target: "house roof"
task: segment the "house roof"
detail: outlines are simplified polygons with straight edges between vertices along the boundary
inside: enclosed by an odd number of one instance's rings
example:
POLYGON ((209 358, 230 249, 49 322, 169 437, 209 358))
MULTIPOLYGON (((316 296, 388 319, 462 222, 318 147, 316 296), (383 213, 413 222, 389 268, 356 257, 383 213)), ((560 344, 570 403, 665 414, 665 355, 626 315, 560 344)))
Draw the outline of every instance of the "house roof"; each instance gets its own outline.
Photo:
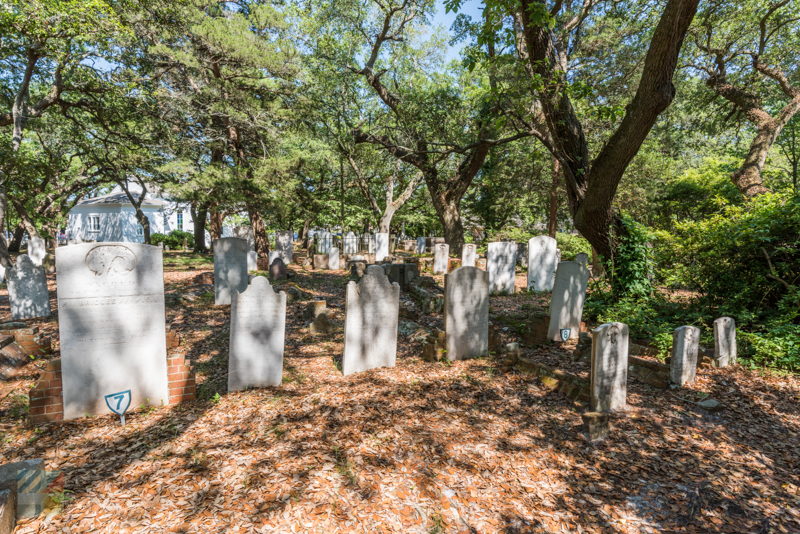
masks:
MULTIPOLYGON (((117 191, 108 194, 90 198, 86 198, 78 202, 75 207, 105 205, 130 206, 131 204, 127 196, 124 192, 117 191)), ((167 204, 165 200, 157 198, 145 198, 141 206, 161 207, 167 204)))

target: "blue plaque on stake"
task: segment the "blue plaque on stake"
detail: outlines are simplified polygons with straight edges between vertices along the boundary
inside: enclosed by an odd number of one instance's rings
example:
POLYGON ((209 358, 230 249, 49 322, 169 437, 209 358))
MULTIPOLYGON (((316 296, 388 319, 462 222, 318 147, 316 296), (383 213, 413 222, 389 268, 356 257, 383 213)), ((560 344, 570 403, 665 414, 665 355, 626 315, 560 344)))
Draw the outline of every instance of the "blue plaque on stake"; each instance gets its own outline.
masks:
POLYGON ((562 341, 566 341, 570 338, 571 329, 561 329, 560 332, 561 337, 562 341))
POLYGON ((121 424, 125 425, 125 414, 131 403, 131 390, 126 390, 124 391, 105 395, 104 399, 109 409, 114 413, 120 416, 121 424))

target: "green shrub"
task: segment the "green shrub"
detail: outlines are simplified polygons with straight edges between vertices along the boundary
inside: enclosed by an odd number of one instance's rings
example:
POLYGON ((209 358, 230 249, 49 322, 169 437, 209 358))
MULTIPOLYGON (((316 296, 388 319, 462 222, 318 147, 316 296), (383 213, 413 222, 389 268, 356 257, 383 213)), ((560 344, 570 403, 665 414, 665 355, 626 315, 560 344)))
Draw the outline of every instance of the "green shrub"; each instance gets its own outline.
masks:
POLYGON ((559 232, 556 236, 558 247, 561 252, 561 260, 574 260, 577 254, 582 253, 586 253, 591 259, 592 255, 592 248, 588 241, 580 235, 576 234, 563 233, 559 232))
POLYGON ((645 226, 637 222, 625 214, 621 214, 616 230, 617 249, 611 269, 613 289, 619 296, 644 297, 652 293, 653 262, 650 248, 651 234, 645 226))
POLYGON ((194 236, 192 233, 178 230, 172 230, 168 235, 157 233, 151 234, 151 244, 156 245, 163 243, 165 247, 167 247, 173 250, 182 249, 192 249, 194 246, 194 236))

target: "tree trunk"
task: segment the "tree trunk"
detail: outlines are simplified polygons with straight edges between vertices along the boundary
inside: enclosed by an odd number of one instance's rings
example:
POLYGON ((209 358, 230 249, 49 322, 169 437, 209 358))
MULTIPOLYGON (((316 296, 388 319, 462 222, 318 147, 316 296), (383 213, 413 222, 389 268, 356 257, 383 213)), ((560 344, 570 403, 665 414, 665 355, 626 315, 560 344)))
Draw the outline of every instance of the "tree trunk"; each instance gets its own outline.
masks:
POLYGON ((393 207, 387 206, 384 211, 379 221, 379 233, 390 233, 391 223, 392 220, 397 208, 392 206, 393 207))
POLYGON ((193 204, 190 209, 192 214, 193 222, 194 246, 193 251, 197 253, 206 253, 208 250, 205 241, 205 234, 208 211, 208 205, 204 203, 195 208, 193 204))
POLYGON ((773 119, 761 125, 749 148, 748 153, 743 164, 732 176, 732 180, 745 198, 752 198, 769 191, 764 185, 761 173, 770 149, 781 131, 783 125, 773 119))
POLYGON ((224 215, 220 211, 215 208, 211 208, 210 211, 209 232, 211 236, 212 241, 218 239, 222 237, 224 215))
POLYGON ((445 241, 449 246, 450 255, 460 256, 464 242, 464 230, 459 208, 459 202, 450 198, 445 198, 441 195, 434 203, 436 210, 443 227, 445 241))
POLYGON ((558 159, 554 157, 552 159, 552 179, 549 194, 549 206, 548 229, 548 236, 556 238, 558 217, 558 188, 561 177, 560 163, 558 159))
POLYGON ((25 229, 23 225, 19 224, 16 227, 13 233, 12 239, 8 247, 8 252, 19 253, 21 246, 25 233, 25 229))
POLYGON ((247 207, 254 238, 254 244, 257 257, 257 262, 259 270, 269 270, 269 240, 263 219, 257 209, 253 205, 248 205, 247 207))
POLYGON ((139 223, 143 229, 143 240, 144 244, 151 244, 151 230, 149 218, 143 212, 140 207, 136 207, 136 218, 139 223))

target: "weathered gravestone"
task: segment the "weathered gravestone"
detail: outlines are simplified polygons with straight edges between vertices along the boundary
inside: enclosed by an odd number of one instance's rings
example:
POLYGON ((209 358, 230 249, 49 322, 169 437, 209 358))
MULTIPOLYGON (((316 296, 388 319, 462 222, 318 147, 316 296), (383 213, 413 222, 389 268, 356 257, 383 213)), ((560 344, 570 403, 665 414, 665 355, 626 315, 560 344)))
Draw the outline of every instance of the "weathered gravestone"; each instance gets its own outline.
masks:
MULTIPOLYGON (((276 249, 280 254, 285 264, 290 264, 293 260, 293 231, 278 231, 276 234, 276 249)), ((272 259, 270 259, 270 264, 272 264, 272 259)))
POLYGON ((735 364, 737 359, 736 323, 734 319, 729 317, 720 317, 713 322, 715 350, 714 357, 716 367, 725 367, 735 364))
POLYGON ((316 245, 315 249, 317 254, 321 254, 325 255, 329 253, 333 245, 333 237, 331 233, 326 231, 316 233, 315 238, 316 245))
POLYGON ((257 258, 257 252, 253 250, 247 251, 247 268, 248 272, 258 270, 257 258))
POLYGON ((477 245, 473 244, 464 244, 462 250, 462 260, 461 267, 474 267, 476 263, 477 255, 477 245))
POLYGON ((674 330, 673 337, 673 341, 670 365, 670 379, 672 383, 681 386, 694 382, 696 375, 696 370, 698 357, 700 333, 700 329, 693 326, 682 326, 674 330))
POLYGON ((287 270, 286 266, 284 262, 280 257, 276 257, 271 263, 270 268, 270 275, 273 281, 283 279, 287 277, 287 270))
POLYGON ((582 264, 588 268, 589 262, 589 255, 585 253, 578 253, 575 258, 575 261, 582 264))
POLYGON ((228 384, 228 391, 237 391, 252 387, 280 386, 282 379, 286 311, 286 293, 282 291, 276 293, 266 278, 259 276, 253 278, 245 291, 232 295, 228 384))
POLYGON ((475 267, 459 267, 447 275, 445 283, 445 328, 447 355, 448 360, 458 360, 482 356, 488 354, 488 316, 489 306, 488 273, 475 267))
POLYGON ((340 255, 338 247, 332 247, 328 255, 327 264, 327 268, 331 270, 340 270, 340 255))
POLYGON ((442 274, 446 273, 448 269, 449 253, 449 245, 445 243, 436 243, 433 247, 434 254, 433 269, 433 274, 442 274))
POLYGON ((559 260, 556 240, 548 236, 537 236, 529 240, 528 245, 528 271, 527 284, 529 290, 540 291, 552 291, 555 278, 555 274, 559 260))
POLYGON ((0 284, 4 282, 5 280, 5 278, 6 270, 4 265, 0 264, 0 284))
POLYGON ((46 256, 46 242, 42 237, 29 237, 28 244, 28 255, 35 266, 39 266, 42 265, 46 256))
POLYGON ((496 242, 488 244, 487 261, 487 269, 489 276, 489 289, 491 294, 513 294, 515 290, 515 270, 517 251, 517 243, 511 242, 496 242))
POLYGON ((426 238, 424 237, 418 237, 416 240, 416 244, 415 253, 420 254, 424 254, 426 251, 426 238))
POLYGON ((375 262, 381 262, 389 256, 389 233, 376 233, 375 236, 375 262))
POLYGON ((591 409, 596 412, 614 412, 624 410, 626 406, 629 337, 627 324, 615 322, 602 325, 592 331, 591 381, 591 409))
POLYGON ((350 231, 345 236, 343 242, 343 250, 345 255, 356 254, 358 253, 358 238, 354 232, 350 231))
POLYGON ((246 240, 239 238, 230 237, 217 239, 213 242, 215 305, 221 305, 230 304, 232 291, 244 291, 248 283, 247 253, 249 248, 246 240))
POLYGON ((168 394, 162 249, 154 246, 130 243, 75 244, 56 249, 57 288, 64 410, 64 420, 91 414, 102 414, 111 412, 103 399, 105 395, 130 390, 130 405, 132 409, 147 404, 156 406, 168 404, 168 394))
POLYGON ((362 250, 366 251, 369 254, 374 254, 375 250, 375 239, 374 235, 370 234, 363 234, 362 239, 362 250))
POLYGON ((44 267, 34 265, 31 259, 26 255, 19 255, 16 260, 15 266, 8 270, 7 286, 8 290, 12 319, 28 319, 40 317, 48 317, 50 313, 49 297, 44 267))
POLYGON ((342 363, 342 372, 346 375, 378 367, 394 367, 396 357, 400 288, 398 284, 390 282, 381 266, 371 265, 358 283, 351 281, 347 284, 344 351, 342 363))
POLYGON ((578 262, 570 261, 558 263, 552 294, 550 306, 550 319, 547 338, 554 341, 564 341, 578 338, 589 273, 586 267, 578 262))

